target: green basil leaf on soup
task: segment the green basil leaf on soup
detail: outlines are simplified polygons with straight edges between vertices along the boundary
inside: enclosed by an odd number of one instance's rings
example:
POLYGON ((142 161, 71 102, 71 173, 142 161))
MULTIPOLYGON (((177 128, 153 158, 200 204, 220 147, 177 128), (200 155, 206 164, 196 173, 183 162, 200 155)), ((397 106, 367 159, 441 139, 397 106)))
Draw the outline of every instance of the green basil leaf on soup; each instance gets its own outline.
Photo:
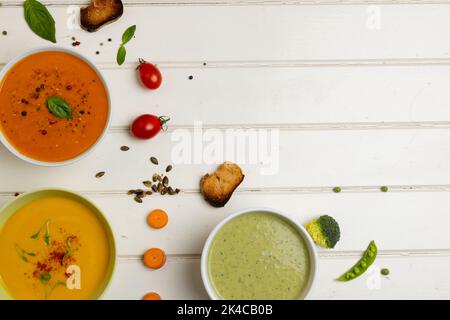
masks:
POLYGON ((72 109, 70 105, 62 98, 57 96, 52 96, 47 99, 47 107, 52 114, 59 118, 66 119, 72 119, 72 109))

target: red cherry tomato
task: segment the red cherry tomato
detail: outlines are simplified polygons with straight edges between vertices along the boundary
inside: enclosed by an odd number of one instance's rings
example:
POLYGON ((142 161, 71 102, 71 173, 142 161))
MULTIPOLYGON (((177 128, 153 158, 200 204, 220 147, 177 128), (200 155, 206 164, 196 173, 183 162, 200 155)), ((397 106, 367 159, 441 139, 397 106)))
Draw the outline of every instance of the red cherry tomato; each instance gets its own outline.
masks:
POLYGON ((134 120, 131 126, 131 131, 132 135, 138 138, 143 139, 148 139, 152 138, 156 135, 162 130, 164 131, 166 128, 166 122, 171 119, 167 117, 159 117, 154 115, 146 114, 138 117, 134 120))
POLYGON ((162 76, 158 68, 154 65, 142 59, 139 59, 139 63, 140 63, 137 69, 138 69, 141 82, 148 88, 151 89, 156 89, 160 87, 162 80, 162 76))

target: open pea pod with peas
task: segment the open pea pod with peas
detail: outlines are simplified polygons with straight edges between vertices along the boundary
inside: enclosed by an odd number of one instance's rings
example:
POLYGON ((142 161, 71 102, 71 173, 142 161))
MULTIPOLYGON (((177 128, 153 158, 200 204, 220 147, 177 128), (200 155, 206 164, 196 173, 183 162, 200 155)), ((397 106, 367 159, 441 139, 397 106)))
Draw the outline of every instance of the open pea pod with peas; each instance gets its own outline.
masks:
POLYGON ((345 282, 355 279, 361 275, 372 265, 376 258, 377 254, 377 247, 374 241, 372 240, 367 248, 364 253, 361 259, 351 268, 341 276, 335 280, 345 282))

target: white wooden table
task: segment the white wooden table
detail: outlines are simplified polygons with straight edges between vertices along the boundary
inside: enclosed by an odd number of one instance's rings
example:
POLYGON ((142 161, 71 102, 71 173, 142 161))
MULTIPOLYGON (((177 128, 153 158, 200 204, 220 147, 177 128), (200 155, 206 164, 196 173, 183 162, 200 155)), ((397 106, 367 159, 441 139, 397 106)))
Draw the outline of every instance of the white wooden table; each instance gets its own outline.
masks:
MULTIPOLYGON (((91 58, 105 75, 112 93, 113 121, 106 138, 94 152, 75 165, 57 168, 40 168, 22 162, 0 147, 0 202, 4 203, 16 193, 43 187, 62 187, 81 192, 100 206, 113 226, 118 246, 117 271, 105 299, 139 299, 148 291, 158 291, 164 299, 206 299, 199 272, 199 258, 203 243, 212 227, 231 212, 248 207, 267 206, 290 212, 302 223, 324 212, 335 217, 341 225, 342 237, 335 250, 320 250, 320 270, 313 299, 381 298, 450 298, 450 50, 450 2, 446 0, 369 0, 166 0, 126 0, 124 17, 95 34, 67 28, 72 12, 85 0, 48 0, 49 9, 56 19, 58 46, 71 47, 72 35, 82 43, 75 49, 91 58), (171 135, 175 129, 193 130, 194 121, 203 121, 204 127, 224 129, 255 128, 280 129, 280 171, 274 176, 262 176, 257 165, 242 165, 247 178, 225 208, 215 209, 206 204, 198 192, 198 179, 215 165, 177 165, 171 173, 171 180, 184 191, 177 196, 152 196, 139 205, 125 194, 126 190, 137 187, 155 171, 147 158, 157 156, 162 164, 171 162, 171 135), (333 280, 355 262, 371 239, 376 240, 380 251, 375 266, 389 268, 392 274, 387 278, 376 277, 376 272, 344 285, 333 280), (142 142, 129 137, 128 126, 131 120, 142 112, 171 116, 170 130, 150 141, 142 142), (145 90, 136 82, 135 62, 139 56, 159 64, 164 77, 163 87, 153 92, 145 90), (141 264, 141 254, 154 245, 168 252, 168 262, 162 270, 151 271, 141 264), (129 43, 127 61, 121 68, 115 64, 115 55, 123 30, 133 24, 137 25, 136 38, 129 43), (163 208, 170 214, 170 224, 162 230, 152 230, 145 223, 146 213, 155 208, 163 208), (94 179, 95 172, 107 171, 103 179, 94 179), (389 185, 389 193, 379 192, 379 186, 389 185), (120 152, 120 145, 130 145, 131 151, 120 152), (340 195, 332 192, 333 186, 342 186, 340 195)), ((8 36, 0 36, 0 64, 4 64, 20 52, 49 44, 34 35, 25 24, 20 0, 3 0, 0 9, 0 30, 8 30, 8 36)))

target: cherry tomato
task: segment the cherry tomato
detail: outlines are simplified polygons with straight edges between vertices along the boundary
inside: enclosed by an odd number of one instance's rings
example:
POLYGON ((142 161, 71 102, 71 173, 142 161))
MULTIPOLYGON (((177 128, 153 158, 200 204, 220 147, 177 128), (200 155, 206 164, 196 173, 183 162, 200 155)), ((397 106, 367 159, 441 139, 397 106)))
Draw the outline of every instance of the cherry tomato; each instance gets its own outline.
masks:
POLYGON ((141 82, 148 88, 151 89, 156 89, 160 87, 162 80, 162 76, 158 68, 154 65, 142 59, 139 59, 139 66, 136 68, 138 69, 141 82))
POLYGON ((153 115, 148 114, 144 114, 136 118, 133 122, 131 126, 131 131, 132 135, 138 138, 143 139, 148 139, 152 138, 156 135, 162 130, 164 131, 166 128, 166 123, 171 119, 166 116, 160 117, 153 115))

